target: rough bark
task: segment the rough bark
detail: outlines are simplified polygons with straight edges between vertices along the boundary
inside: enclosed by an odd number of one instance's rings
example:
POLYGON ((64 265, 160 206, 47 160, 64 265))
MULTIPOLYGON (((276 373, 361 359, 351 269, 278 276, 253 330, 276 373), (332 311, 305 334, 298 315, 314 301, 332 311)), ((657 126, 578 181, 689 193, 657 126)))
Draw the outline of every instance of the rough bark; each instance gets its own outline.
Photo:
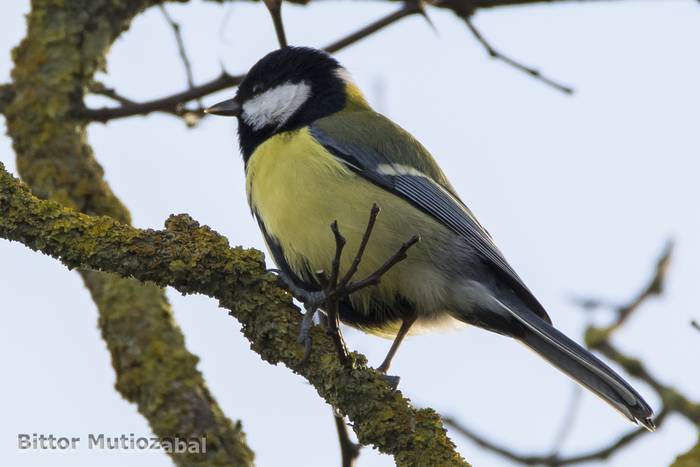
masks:
MULTIPOLYGON (((128 210, 114 195, 103 178, 103 172, 87 143, 85 123, 71 118, 71 108, 82 101, 84 91, 97 69, 102 66, 111 43, 127 28, 132 18, 152 3, 147 1, 85 0, 79 1, 35 0, 27 20, 27 36, 13 52, 12 93, 4 89, 2 102, 9 135, 13 141, 19 172, 35 194, 89 214, 110 216, 122 222, 130 222, 128 210)), ((173 320, 169 304, 162 289, 113 275, 88 271, 79 271, 99 310, 99 325, 110 352, 116 375, 116 388, 128 400, 136 403, 140 412, 147 418, 155 434, 162 437, 207 437, 207 451, 205 455, 173 454, 174 462, 183 465, 251 465, 254 453, 248 448, 240 423, 233 423, 224 416, 196 367, 197 357, 187 351, 182 333, 173 320)))
MULTIPOLYGON (((394 456, 398 466, 463 466, 468 465, 455 450, 455 446, 446 435, 440 417, 431 409, 414 409, 400 392, 392 389, 375 370, 369 368, 363 355, 352 354, 352 369, 341 365, 330 339, 316 327, 313 331, 313 346, 308 360, 301 365, 304 349, 296 340, 301 323, 301 314, 292 303, 290 295, 278 286, 276 276, 266 271, 263 254, 256 250, 239 247, 231 248, 225 238, 205 226, 200 226, 186 214, 168 218, 165 230, 139 230, 112 218, 85 215, 51 201, 39 200, 0 166, 0 237, 18 241, 31 248, 58 258, 68 267, 105 271, 163 286, 169 285, 184 293, 201 293, 217 299, 242 325, 242 332, 250 340, 252 349, 271 364, 281 363, 307 379, 327 402, 348 416, 361 443, 377 447, 380 451, 394 456)), ((146 286, 156 290, 155 285, 146 286)))

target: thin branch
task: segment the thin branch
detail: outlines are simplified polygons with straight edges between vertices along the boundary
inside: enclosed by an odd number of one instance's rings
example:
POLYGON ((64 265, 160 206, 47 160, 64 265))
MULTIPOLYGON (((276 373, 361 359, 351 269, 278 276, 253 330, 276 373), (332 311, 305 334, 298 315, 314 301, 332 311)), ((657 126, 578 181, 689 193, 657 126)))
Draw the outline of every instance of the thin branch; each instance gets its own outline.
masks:
MULTIPOLYGON (((188 87, 191 90, 194 86, 194 81, 191 63, 187 54, 181 32, 181 27, 170 15, 164 5, 160 4, 158 6, 161 12, 173 31, 175 37, 179 55, 185 70, 188 87)), ((200 107, 202 106, 200 102, 200 107)))
POLYGON ((103 123, 110 120, 129 117, 137 115, 146 115, 157 111, 182 113, 181 107, 188 102, 239 84, 244 76, 236 76, 223 72, 216 78, 206 83, 175 94, 154 100, 141 103, 135 103, 118 107, 105 107, 97 109, 81 108, 74 112, 76 117, 103 123))
MULTIPOLYGON (((606 340, 628 320, 631 315, 641 307, 641 305, 651 298, 662 294, 672 257, 674 246, 673 240, 668 240, 664 246, 660 255, 656 262, 653 273, 648 281, 641 289, 628 303, 617 306, 613 306, 599 300, 593 299, 587 299, 579 300, 580 303, 585 305, 588 309, 604 306, 612 308, 615 314, 615 318, 609 326, 602 328, 589 327, 587 333, 595 333, 599 334, 597 340, 605 339, 606 340)), ((588 345, 593 346, 593 342, 588 345)))
POLYGON ((572 431, 580 411, 583 391, 581 386, 575 383, 572 383, 572 388, 571 397, 566 411, 559 428, 556 433, 551 451, 551 457, 559 457, 562 449, 565 443, 572 431))
MULTIPOLYGON (((419 237, 415 236, 405 243, 375 271, 370 274, 364 279, 350 282, 356 273, 374 229, 376 220, 380 210, 378 204, 373 204, 370 213, 369 219, 356 254, 347 271, 339 281, 339 275, 343 250, 346 244, 346 240, 340 232, 337 221, 333 221, 330 227, 334 237, 336 246, 329 279, 325 277, 322 270, 318 275, 324 291, 320 294, 302 290, 288 283, 290 290, 297 293, 296 297, 302 300, 311 316, 317 307, 321 306, 325 309, 328 316, 328 327, 327 332, 333 340, 341 363, 347 366, 350 362, 347 349, 339 325, 339 306, 340 302, 359 290, 378 284, 383 276, 395 265, 407 258, 407 251, 418 242, 419 237), (309 294, 314 294, 313 299, 309 294)), ((304 336, 306 349, 303 360, 308 358, 309 346, 311 337, 306 326, 302 324, 300 336, 304 336)))
MULTIPOLYGON (((578 464, 598 460, 604 460, 631 443, 638 438, 650 432, 644 428, 639 428, 628 432, 609 444, 589 452, 569 456, 547 455, 526 455, 518 453, 504 446, 489 440, 475 433, 451 417, 443 417, 443 420, 449 427, 483 448, 519 464, 526 465, 541 465, 555 467, 578 464)), ((660 426, 668 414, 665 409, 658 414, 656 422, 660 426)))
POLYGON ((662 294, 667 275, 671 261, 674 248, 674 244, 673 240, 668 240, 665 245, 656 263, 652 277, 643 289, 627 304, 619 307, 617 311, 617 317, 611 328, 616 329, 623 325, 630 316, 648 299, 662 294))
POLYGON ((364 279, 351 282, 347 285, 347 293, 350 294, 367 287, 370 286, 379 284, 382 276, 398 263, 406 259, 408 250, 420 241, 420 236, 415 235, 402 244, 395 254, 389 258, 376 270, 364 279))
POLYGON ((404 244, 379 268, 364 279, 350 282, 356 273, 372 234, 380 209, 377 204, 373 203, 366 228, 357 251, 348 269, 341 279, 339 276, 343 251, 346 245, 346 240, 341 233, 336 220, 331 223, 330 228, 333 234, 335 242, 335 252, 331 265, 330 274, 327 278, 324 270, 315 272, 322 291, 310 291, 296 285, 296 283, 282 271, 278 271, 279 278, 287 290, 291 292, 293 296, 302 302, 306 310, 297 342, 305 344, 305 351, 301 362, 306 363, 310 353, 312 337, 309 331, 313 324, 313 318, 318 308, 323 308, 327 315, 326 333, 333 339, 341 364, 346 365, 351 363, 346 345, 340 328, 339 313, 340 302, 359 290, 378 284, 383 276, 394 266, 407 257, 407 250, 418 241, 418 236, 414 237, 404 244))
POLYGON ((334 413, 334 419, 338 435, 341 453, 341 467, 353 467, 360 454, 362 446, 353 442, 350 438, 346 424, 343 416, 336 413, 334 413))
MULTIPOLYGON (((673 242, 668 240, 658 259, 651 277, 648 281, 629 303, 615 308, 616 316, 612 324, 604 328, 597 328, 589 326, 586 332, 586 343, 590 348, 598 351, 619 365, 630 375, 646 383, 657 393, 661 403, 661 408, 654 421, 659 428, 668 415, 675 412, 683 416, 695 425, 700 427, 700 404, 691 401, 677 390, 663 383, 649 371, 641 361, 624 354, 611 343, 610 337, 647 299, 662 293, 671 261, 673 249, 673 242)), ((478 435, 451 417, 443 417, 444 422, 453 429, 485 449, 500 455, 514 462, 525 465, 544 465, 553 467, 576 464, 598 460, 606 459, 648 432, 644 427, 629 432, 607 445, 589 452, 570 456, 561 456, 556 448, 550 455, 523 455, 478 435)), ((583 300, 582 303, 592 307, 600 306, 600 302, 595 300, 583 300)), ((571 416, 567 415, 566 419, 570 420, 571 416)))
MULTIPOLYGON (((84 108, 74 110, 75 116, 87 120, 104 123, 110 120, 129 117, 137 115, 146 115, 157 111, 169 113, 180 116, 184 113, 197 113, 200 117, 202 112, 190 110, 183 111, 182 107, 188 102, 192 101, 237 85, 244 79, 244 75, 230 75, 223 71, 220 76, 199 86, 194 86, 187 90, 161 98, 146 102, 125 104, 119 107, 105 107, 96 109, 84 108)), ((333 53, 352 44, 409 15, 423 12, 420 2, 411 1, 405 3, 401 9, 325 47, 325 51, 333 53)))
POLYGON ((700 323, 697 322, 699 321, 693 320, 692 319, 690 323, 692 327, 699 331, 700 331, 700 323))
POLYGON ((502 61, 512 67, 525 73, 533 78, 566 94, 574 94, 573 88, 562 84, 542 75, 539 70, 529 67, 516 60, 497 51, 482 35, 472 22, 472 15, 462 17, 468 28, 478 42, 484 47, 491 58, 502 61))
POLYGON ((366 357, 352 353, 353 367, 349 369, 327 355, 335 351, 333 344, 319 329, 312 329, 315 344, 305 365, 299 363, 303 349, 296 341, 302 318, 289 295, 277 286, 277 278, 266 271, 263 255, 256 250, 230 247, 226 239, 207 227, 201 226, 187 215, 173 216, 167 220, 165 230, 140 230, 107 217, 94 217, 79 213, 51 201, 40 200, 0 166, 0 237, 13 240, 57 258, 70 268, 90 268, 175 288, 182 293, 201 293, 217 299, 242 324, 241 330, 251 343, 251 348, 272 364, 282 363, 309 381, 323 398, 351 421, 359 442, 377 447, 380 451, 392 455, 399 466, 422 465, 467 466, 445 433, 440 418, 430 409, 416 409, 397 391, 392 390, 376 371, 368 367, 366 357))
MULTIPOLYGON (((339 281, 338 286, 343 287, 347 285, 357 271, 372 233, 378 215, 380 211, 379 206, 375 203, 373 203, 370 213, 370 215, 365 232, 361 240, 361 242, 354 259, 343 278, 339 281)), ((335 276, 337 279, 337 270, 335 276)))
POLYGON ((282 0, 263 0, 271 16, 280 48, 287 47, 288 44, 286 36, 283 22, 281 12, 282 0))
POLYGON ((423 7, 421 1, 406 1, 402 8, 381 18, 358 30, 326 46, 323 50, 329 53, 334 53, 369 36, 382 29, 404 18, 413 14, 423 14, 423 7))
POLYGON ((89 85, 88 90, 91 94, 100 95, 111 99, 123 105, 135 105, 135 102, 119 94, 113 89, 100 82, 93 82, 89 85))
MULTIPOLYGON (((159 8, 167 22, 173 31, 176 41, 179 56, 183 64, 185 71, 188 89, 194 88, 194 80, 192 68, 190 60, 187 54, 182 36, 180 24, 175 21, 169 14, 164 5, 160 4, 159 8)), ((197 98, 197 109, 191 110, 184 107, 184 103, 175 107, 175 111, 167 112, 183 118, 186 124, 190 127, 194 127, 206 115, 203 111, 204 107, 201 98, 197 98)))

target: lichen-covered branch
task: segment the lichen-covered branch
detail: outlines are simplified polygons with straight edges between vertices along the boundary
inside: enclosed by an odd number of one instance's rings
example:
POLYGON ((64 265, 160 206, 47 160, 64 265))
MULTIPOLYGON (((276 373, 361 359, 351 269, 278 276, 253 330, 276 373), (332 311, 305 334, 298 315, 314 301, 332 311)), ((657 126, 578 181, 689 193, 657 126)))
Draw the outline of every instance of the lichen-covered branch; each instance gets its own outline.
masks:
POLYGON ((241 323, 244 335, 250 340, 252 349, 271 364, 282 363, 308 380, 325 400, 349 418, 360 443, 374 445, 382 452, 393 455, 398 466, 467 466, 446 434, 439 417, 432 409, 414 409, 400 392, 392 390, 378 372, 368 367, 364 356, 354 353, 352 369, 340 364, 331 339, 316 328, 312 329, 314 345, 305 364, 300 364, 305 349, 297 343, 297 334, 301 324, 301 315, 292 303, 290 295, 278 286, 277 277, 266 271, 262 252, 240 247, 231 248, 225 238, 185 215, 173 216, 167 220, 165 230, 139 230, 108 217, 96 217, 82 214, 53 202, 40 200, 3 169, 0 173, 0 237, 20 242, 29 247, 60 259, 67 267, 99 270, 175 288, 183 293, 201 293, 215 298, 241 323))
MULTIPOLYGON (((71 117, 71 109, 80 102, 97 69, 103 67, 106 54, 114 39, 129 26, 131 19, 155 1, 135 0, 116 2, 109 0, 34 0, 27 21, 27 35, 13 53, 12 89, 8 99, 2 99, 2 108, 17 157, 17 169, 35 194, 86 213, 109 216, 122 222, 129 222, 129 212, 114 195, 103 178, 103 172, 87 143, 85 124, 71 117)), ((122 279, 115 275, 83 270, 81 275, 99 310, 99 325, 110 352, 116 375, 116 387, 126 399, 135 403, 158 437, 207 437, 207 454, 172 453, 172 459, 179 465, 225 466, 253 464, 253 454, 247 445, 240 423, 232 423, 221 411, 196 367, 197 357, 187 351, 182 333, 174 322, 169 304, 162 289, 131 279, 122 279)))

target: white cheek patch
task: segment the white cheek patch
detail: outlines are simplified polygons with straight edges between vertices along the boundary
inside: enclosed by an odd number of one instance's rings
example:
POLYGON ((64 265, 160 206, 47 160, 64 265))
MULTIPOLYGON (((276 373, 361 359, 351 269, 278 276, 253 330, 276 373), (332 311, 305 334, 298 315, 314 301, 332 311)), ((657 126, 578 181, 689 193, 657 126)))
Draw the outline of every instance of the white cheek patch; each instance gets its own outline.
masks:
POLYGON ((279 128, 305 103, 311 94, 311 86, 305 82, 298 83, 287 83, 268 90, 244 103, 242 116, 243 120, 255 130, 259 130, 270 125, 275 125, 279 128))

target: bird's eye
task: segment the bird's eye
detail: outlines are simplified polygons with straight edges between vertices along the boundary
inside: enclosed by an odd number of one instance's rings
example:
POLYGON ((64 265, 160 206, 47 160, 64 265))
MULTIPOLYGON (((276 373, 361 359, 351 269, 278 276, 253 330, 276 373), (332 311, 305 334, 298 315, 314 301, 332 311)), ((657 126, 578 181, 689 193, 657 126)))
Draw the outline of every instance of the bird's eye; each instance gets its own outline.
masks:
POLYGON ((252 90, 253 94, 257 94, 261 92, 263 89, 263 85, 261 84, 257 84, 253 86, 252 90))

